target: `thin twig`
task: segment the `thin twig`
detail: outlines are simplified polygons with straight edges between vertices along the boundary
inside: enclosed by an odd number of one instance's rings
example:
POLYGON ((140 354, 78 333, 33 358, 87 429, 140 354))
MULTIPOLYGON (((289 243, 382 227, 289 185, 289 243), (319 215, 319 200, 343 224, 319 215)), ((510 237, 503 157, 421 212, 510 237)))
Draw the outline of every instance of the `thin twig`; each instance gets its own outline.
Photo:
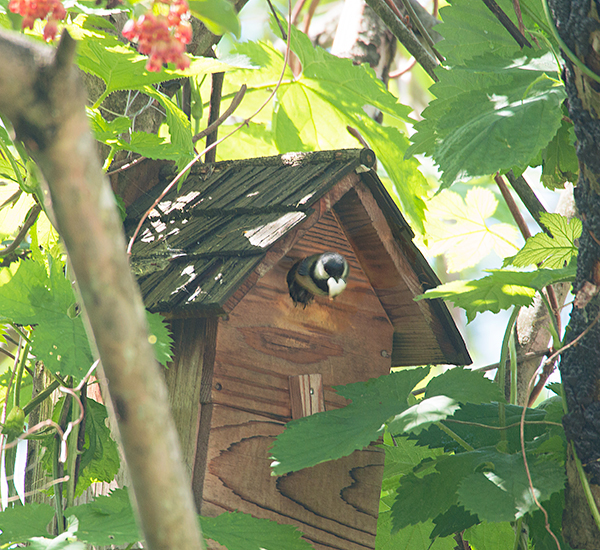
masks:
POLYGON ((303 32, 308 35, 313 16, 320 1, 321 0, 312 0, 310 4, 306 15, 303 22, 303 32))
MULTIPOLYGON (((443 422, 449 422, 456 423, 495 430, 506 430, 511 428, 520 426, 520 422, 516 422, 510 425, 504 426, 492 426, 480 423, 467 421, 462 421, 450 418, 446 418, 443 422)), ((525 424, 530 425, 548 425, 560 427, 564 427, 561 423, 546 421, 525 421, 525 424)))
POLYGON ((247 89, 247 85, 243 84, 234 97, 226 111, 217 118, 214 122, 210 124, 203 130, 194 136, 191 140, 195 143, 211 133, 227 119, 230 117, 240 104, 244 96, 247 89))
MULTIPOLYGON (((410 23, 415 24, 419 32, 436 57, 441 63, 445 63, 445 58, 436 50, 434 42, 418 16, 409 0, 401 0, 402 3, 408 14, 410 23)), ((395 6, 394 0, 390 0, 387 5, 392 4, 395 6)))
MULTIPOLYGON (((268 5, 272 15, 277 23, 283 38, 283 40, 287 40, 286 34, 277 15, 276 11, 273 6, 271 0, 267 0, 268 5)), ((293 14, 292 17, 293 19, 293 14)))
POLYGON ((546 233, 550 235, 549 230, 541 223, 540 215, 547 212, 545 208, 539 200, 523 176, 515 176, 512 170, 506 174, 508 180, 527 209, 535 220, 546 233))
MULTIPOLYGON (((231 103, 224 113, 215 121, 193 137, 191 142, 195 143, 212 132, 233 114, 241 102, 247 89, 246 85, 244 83, 238 91, 232 100, 231 103)), ((133 167, 142 161, 147 159, 147 157, 142 156, 130 161, 122 161, 121 165, 106 173, 109 176, 121 172, 133 167)))
MULTIPOLYGON (((552 531, 549 524, 549 517, 547 512, 537 498, 530 471, 526 454, 524 432, 525 418, 527 407, 523 407, 520 422, 520 439, 522 455, 525 469, 529 485, 530 492, 534 501, 538 507, 543 512, 545 519, 545 528, 554 540, 557 546, 558 550, 562 550, 560 544, 556 536, 552 531)), ((527 389, 527 400, 531 391, 531 387, 539 367, 534 372, 529 382, 527 389)), ((587 331, 598 319, 585 330, 587 331)))
POLYGON ((525 45, 530 48, 532 47, 530 43, 514 24, 506 14, 494 0, 483 0, 484 3, 488 8, 496 17, 522 49, 525 45))
POLYGON ((513 0, 513 7, 517 18, 519 31, 520 31, 523 36, 525 35, 525 27, 524 27, 522 15, 519 0, 513 0))
POLYGON ((287 40, 283 67, 278 82, 267 98, 259 108, 250 116, 229 133, 196 155, 179 173, 163 191, 141 218, 128 244, 127 250, 127 254, 131 256, 131 251, 136 238, 144 222, 150 213, 160 202, 169 191, 176 185, 187 172, 206 152, 234 134, 249 123, 274 97, 282 83, 289 60, 290 50, 291 28, 291 17, 288 21, 288 40, 287 40))
MULTIPOLYGON (((224 81, 224 72, 212 73, 211 95, 210 100, 209 118, 208 121, 209 125, 215 122, 219 117, 223 83, 224 81)), ((216 146, 209 149, 210 146, 217 141, 218 133, 218 126, 213 131, 206 136, 206 144, 207 152, 205 156, 205 163, 214 163, 216 159, 216 146)))
MULTIPOLYGON (((26 492, 22 495, 25 498, 29 497, 44 491, 57 484, 62 483, 67 481, 71 478, 68 475, 63 477, 53 480, 41 487, 32 491, 26 492)), ((18 496, 9 497, 7 500, 9 503, 18 501, 22 498, 18 496)))
POLYGON ((521 213, 502 176, 497 172, 494 177, 494 179, 499 188, 504 199, 525 241, 531 237, 531 233, 521 213))
POLYGON ((391 79, 399 78, 411 70, 416 64, 416 60, 412 56, 410 61, 406 68, 398 69, 389 73, 388 76, 391 79))
POLYGON ((6 256, 16 250, 26 236, 28 231, 36 221, 42 209, 39 204, 35 204, 31 209, 23 225, 12 243, 0 251, 0 257, 6 256))
POLYGON ((299 15, 305 4, 306 0, 298 0, 298 1, 294 6, 292 12, 292 25, 296 25, 297 21, 298 21, 299 15))
POLYGON ((414 34, 386 3, 385 0, 366 0, 367 3, 384 22, 385 24, 423 68, 432 79, 437 82, 439 80, 434 71, 438 64, 436 60, 419 41, 414 34))

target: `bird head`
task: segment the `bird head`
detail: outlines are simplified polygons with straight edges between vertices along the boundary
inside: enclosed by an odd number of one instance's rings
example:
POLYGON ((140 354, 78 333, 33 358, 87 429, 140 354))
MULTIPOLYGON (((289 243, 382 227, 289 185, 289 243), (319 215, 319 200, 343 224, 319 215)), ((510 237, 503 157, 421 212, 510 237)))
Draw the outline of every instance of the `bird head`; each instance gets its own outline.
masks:
POLYGON ((293 265, 287 276, 288 287, 292 298, 296 304, 301 303, 306 306, 316 295, 327 296, 332 299, 341 293, 346 288, 349 271, 349 265, 343 256, 335 252, 326 252, 321 254, 316 254, 300 260, 293 265))

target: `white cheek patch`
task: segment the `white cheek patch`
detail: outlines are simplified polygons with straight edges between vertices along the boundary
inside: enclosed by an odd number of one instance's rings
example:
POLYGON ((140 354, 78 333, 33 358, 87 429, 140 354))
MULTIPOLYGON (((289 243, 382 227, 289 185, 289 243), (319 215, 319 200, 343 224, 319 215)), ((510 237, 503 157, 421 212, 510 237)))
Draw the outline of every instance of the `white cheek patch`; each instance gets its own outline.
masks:
POLYGON ((327 279, 328 275, 324 268, 322 261, 318 260, 315 266, 315 274, 317 279, 322 280, 327 279))
POLYGON ((330 277, 327 282, 329 290, 329 296, 332 298, 340 294, 345 290, 346 286, 346 282, 341 278, 338 282, 332 277, 330 277))

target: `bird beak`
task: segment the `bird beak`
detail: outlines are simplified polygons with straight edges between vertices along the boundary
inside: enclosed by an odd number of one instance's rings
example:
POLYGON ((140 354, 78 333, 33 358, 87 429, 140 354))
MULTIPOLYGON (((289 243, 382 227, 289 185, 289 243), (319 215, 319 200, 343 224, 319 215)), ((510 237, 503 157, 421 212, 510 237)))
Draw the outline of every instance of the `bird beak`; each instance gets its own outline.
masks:
POLYGON ((329 290, 329 297, 332 299, 343 292, 346 287, 346 282, 342 279, 337 280, 331 276, 327 282, 329 290))

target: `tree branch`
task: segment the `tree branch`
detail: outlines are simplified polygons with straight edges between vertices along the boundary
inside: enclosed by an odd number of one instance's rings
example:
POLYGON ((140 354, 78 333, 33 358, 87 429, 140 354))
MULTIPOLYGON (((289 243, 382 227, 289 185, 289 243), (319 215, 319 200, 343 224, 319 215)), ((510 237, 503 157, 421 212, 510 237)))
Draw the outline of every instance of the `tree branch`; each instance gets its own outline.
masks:
POLYGON ((433 80, 437 82, 438 78, 435 74, 434 69, 438 64, 436 60, 424 47, 415 36, 413 32, 407 27, 401 19, 397 17, 384 0, 366 0, 367 4, 372 8, 409 52, 425 70, 433 80))
POLYGON ((148 338, 144 309, 138 288, 129 269, 121 223, 110 187, 102 173, 95 142, 89 130, 85 111, 86 95, 77 69, 72 63, 75 43, 65 30, 57 52, 52 48, 33 42, 21 35, 0 30, 0 110, 11 120, 17 135, 26 145, 41 169, 48 184, 59 231, 65 242, 105 372, 109 380, 110 398, 117 413, 117 421, 125 455, 130 471, 140 524, 149 549, 197 549, 203 546, 189 482, 180 459, 179 443, 168 405, 165 385, 148 338))

